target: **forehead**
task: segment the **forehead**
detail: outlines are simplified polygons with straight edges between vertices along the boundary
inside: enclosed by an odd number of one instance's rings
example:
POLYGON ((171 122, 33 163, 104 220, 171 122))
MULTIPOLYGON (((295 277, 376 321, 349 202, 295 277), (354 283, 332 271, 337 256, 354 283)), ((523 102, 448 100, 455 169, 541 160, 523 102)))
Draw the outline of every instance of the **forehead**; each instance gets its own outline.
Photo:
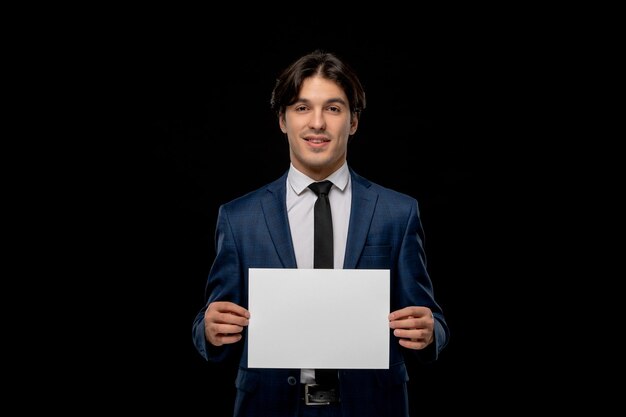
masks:
POLYGON ((315 100, 322 100, 326 101, 331 100, 342 100, 347 103, 347 97, 344 91, 335 81, 319 76, 315 76, 304 79, 298 98, 312 101, 315 100))

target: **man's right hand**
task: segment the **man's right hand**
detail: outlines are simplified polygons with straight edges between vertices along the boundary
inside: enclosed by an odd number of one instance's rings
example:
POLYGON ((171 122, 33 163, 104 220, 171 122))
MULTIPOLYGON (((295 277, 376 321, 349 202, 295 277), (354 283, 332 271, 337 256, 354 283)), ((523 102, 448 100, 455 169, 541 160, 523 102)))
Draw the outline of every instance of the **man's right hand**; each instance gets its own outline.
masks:
POLYGON ((244 308, 231 302, 221 301, 211 302, 204 314, 205 332, 205 336, 208 342, 215 346, 220 346, 224 344, 230 344, 238 342, 242 337, 243 328, 249 324, 250 313, 244 308))

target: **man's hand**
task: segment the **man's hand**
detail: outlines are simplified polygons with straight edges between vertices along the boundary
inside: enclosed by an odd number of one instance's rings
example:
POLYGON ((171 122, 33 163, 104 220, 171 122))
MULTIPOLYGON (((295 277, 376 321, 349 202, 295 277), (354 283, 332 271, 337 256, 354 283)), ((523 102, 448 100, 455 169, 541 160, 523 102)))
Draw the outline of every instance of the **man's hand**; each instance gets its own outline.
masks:
POLYGON ((430 309, 426 307, 414 306, 410 306, 393 312, 389 314, 389 327, 394 330, 394 335, 399 338, 399 344, 405 348, 419 350, 423 349, 433 342, 434 338, 434 318, 430 309))
POLYGON ((210 304, 205 312, 204 318, 205 326, 205 336, 209 343, 215 346, 220 346, 224 344, 230 344, 238 342, 242 337, 243 328, 249 324, 250 313, 244 308, 231 302, 221 301, 217 301, 210 304))

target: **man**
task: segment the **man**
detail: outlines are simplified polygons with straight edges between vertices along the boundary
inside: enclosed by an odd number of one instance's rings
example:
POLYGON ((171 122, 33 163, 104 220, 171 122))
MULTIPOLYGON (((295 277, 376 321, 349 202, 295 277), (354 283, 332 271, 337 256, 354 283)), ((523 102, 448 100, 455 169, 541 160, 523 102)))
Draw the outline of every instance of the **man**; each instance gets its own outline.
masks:
MULTIPOLYGON (((403 355, 413 354, 425 362, 435 361, 449 340, 449 331, 442 310, 434 299, 431 281, 427 271, 422 228, 417 201, 411 197, 373 183, 358 175, 347 164, 348 141, 357 131, 360 115, 366 103, 364 90, 357 76, 347 64, 331 53, 315 51, 298 59, 280 75, 273 90, 271 104, 277 115, 281 131, 287 135, 291 166, 280 179, 219 207, 216 231, 216 255, 207 280, 206 304, 193 322, 193 340, 198 351, 206 360, 221 361, 233 354, 241 355, 236 382, 235 416, 287 417, 317 415, 369 417, 409 417, 407 390, 408 376, 403 355), (318 196, 308 185, 325 180, 333 182, 328 194, 332 215, 334 269, 390 269, 390 346, 389 369, 343 369, 336 372, 335 379, 324 393, 330 393, 330 400, 320 403, 306 392, 320 387, 320 372, 310 369, 248 369, 246 328, 253 319, 247 309, 249 268, 314 268, 314 206, 318 196)), ((355 341, 354 349, 359 350, 359 341, 355 341)))

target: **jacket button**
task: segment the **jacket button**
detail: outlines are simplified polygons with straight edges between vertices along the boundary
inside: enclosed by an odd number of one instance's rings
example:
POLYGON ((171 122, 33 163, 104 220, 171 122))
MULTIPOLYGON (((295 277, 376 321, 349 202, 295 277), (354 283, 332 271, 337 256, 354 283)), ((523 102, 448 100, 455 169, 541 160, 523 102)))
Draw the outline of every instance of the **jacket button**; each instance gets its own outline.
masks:
POLYGON ((287 380, 288 384, 292 386, 295 385, 296 385, 297 381, 295 377, 293 376, 289 376, 287 380))

